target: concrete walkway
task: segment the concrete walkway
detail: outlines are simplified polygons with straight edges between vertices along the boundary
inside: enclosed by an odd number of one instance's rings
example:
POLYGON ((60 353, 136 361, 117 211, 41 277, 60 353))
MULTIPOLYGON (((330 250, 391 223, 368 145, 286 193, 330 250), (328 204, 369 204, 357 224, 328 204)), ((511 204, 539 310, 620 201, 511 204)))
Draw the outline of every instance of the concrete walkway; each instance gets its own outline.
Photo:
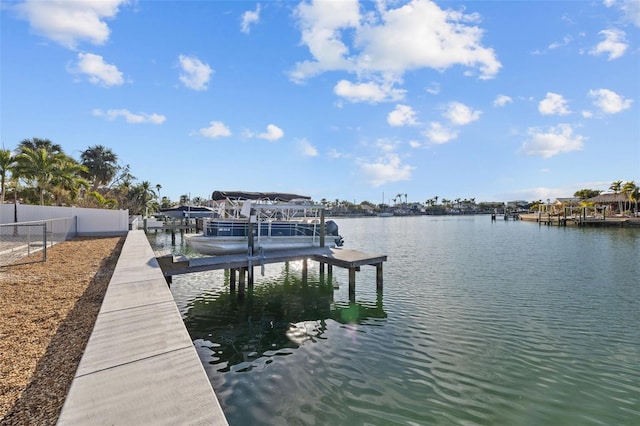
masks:
POLYGON ((224 425, 228 424, 187 331, 149 243, 143 231, 129 231, 90 338, 80 363, 58 421, 58 425, 224 425))

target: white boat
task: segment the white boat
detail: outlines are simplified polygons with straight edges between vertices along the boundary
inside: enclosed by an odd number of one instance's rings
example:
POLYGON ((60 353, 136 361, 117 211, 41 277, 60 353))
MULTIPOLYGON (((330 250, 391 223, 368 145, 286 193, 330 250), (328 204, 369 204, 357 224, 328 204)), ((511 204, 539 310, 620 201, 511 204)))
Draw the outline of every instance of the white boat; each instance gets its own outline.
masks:
MULTIPOLYGON (((202 233, 185 235, 186 243, 200 254, 217 255, 247 253, 256 253, 265 251, 319 247, 321 243, 322 213, 324 206, 311 203, 310 197, 284 193, 244 192, 235 191, 229 192, 215 191, 211 197, 217 206, 215 218, 202 218, 202 233)), ((324 223, 324 247, 341 247, 344 241, 338 233, 338 225, 330 220, 324 223)))

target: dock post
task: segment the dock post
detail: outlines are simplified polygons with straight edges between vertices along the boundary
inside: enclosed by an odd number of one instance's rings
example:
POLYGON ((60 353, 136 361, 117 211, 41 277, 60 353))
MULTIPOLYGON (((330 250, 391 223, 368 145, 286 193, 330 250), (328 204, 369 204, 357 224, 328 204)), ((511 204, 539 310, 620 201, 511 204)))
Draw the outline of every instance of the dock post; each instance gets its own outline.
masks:
POLYGON ((236 274, 237 270, 235 269, 230 269, 229 272, 230 273, 229 277, 230 287, 230 291, 235 292, 236 290, 236 280, 237 276, 236 274))
POLYGON ((308 259, 306 258, 305 257, 302 261, 302 280, 303 284, 306 284, 308 279, 308 259))
POLYGON ((248 286, 251 290, 253 288, 254 282, 254 268, 252 264, 246 269, 247 271, 247 280, 248 286))
POLYGON ((240 268, 239 271, 239 277, 238 296, 242 298, 245 294, 245 280, 246 268, 240 268))
POLYGON ((322 207, 320 210, 320 239, 319 243, 320 247, 325 247, 325 219, 324 210, 322 207))
POLYGON ((376 264, 376 288, 379 293, 383 290, 383 262, 376 264))
POLYGON ((349 268, 349 297, 350 301, 355 301, 355 286, 356 268, 349 268))

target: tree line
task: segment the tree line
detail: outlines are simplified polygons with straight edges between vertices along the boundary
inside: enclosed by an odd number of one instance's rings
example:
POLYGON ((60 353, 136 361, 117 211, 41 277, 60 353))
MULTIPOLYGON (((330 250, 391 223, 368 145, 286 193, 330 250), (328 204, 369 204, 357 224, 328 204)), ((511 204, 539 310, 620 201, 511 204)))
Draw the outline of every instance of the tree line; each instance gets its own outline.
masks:
MULTIPOLYGON (((625 200, 618 200, 618 209, 621 213, 624 209, 630 211, 632 204, 635 204, 635 210, 638 211, 638 201, 640 201, 640 187, 633 181, 622 182, 622 180, 618 180, 611 183, 609 190, 616 194, 623 194, 625 200)), ((574 197, 578 198, 584 202, 589 199, 596 197, 604 191, 591 189, 582 189, 575 192, 574 197)))
POLYGON ((161 185, 153 185, 147 181, 139 181, 131 173, 129 165, 118 165, 118 157, 112 150, 101 145, 90 146, 81 153, 79 161, 66 154, 60 145, 54 143, 48 139, 33 138, 21 141, 14 152, 8 149, 0 149, 0 203, 7 201, 16 203, 65 206, 70 205, 85 207, 119 209, 128 209, 131 214, 143 214, 148 209, 153 211, 158 209, 158 197, 161 185))

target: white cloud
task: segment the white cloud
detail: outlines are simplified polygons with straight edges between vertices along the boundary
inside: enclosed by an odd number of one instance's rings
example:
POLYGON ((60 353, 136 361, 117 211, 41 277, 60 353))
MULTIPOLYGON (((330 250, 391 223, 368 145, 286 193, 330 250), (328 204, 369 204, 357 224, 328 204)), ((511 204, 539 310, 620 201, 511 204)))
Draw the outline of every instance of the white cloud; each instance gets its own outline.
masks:
POLYGON ((103 112, 101 109, 93 109, 92 114, 97 117, 103 117, 112 121, 119 117, 123 117, 127 123, 138 124, 142 123, 157 124, 162 124, 167 118, 163 115, 154 113, 150 114, 146 113, 139 113, 135 114, 125 109, 111 109, 103 112))
POLYGON ((502 107, 509 103, 513 102, 512 98, 506 95, 499 94, 493 102, 493 106, 500 107, 502 107))
POLYGON ((389 113, 387 119, 388 123, 392 126, 397 126, 414 125, 418 124, 415 111, 409 106, 405 105, 397 104, 395 109, 389 113))
POLYGON ((409 146, 412 148, 417 148, 421 147, 421 143, 418 141, 414 140, 410 140, 409 142, 409 146))
POLYGON ((363 102, 376 103, 386 101, 395 101, 404 98, 406 91, 399 89, 394 89, 393 87, 385 85, 380 85, 373 82, 363 83, 352 83, 346 80, 340 80, 333 89, 335 94, 348 100, 351 102, 363 102))
POLYGON ((444 127, 441 123, 437 122, 430 122, 430 128, 421 133, 428 138, 430 142, 437 144, 443 144, 455 139, 458 137, 458 133, 451 129, 444 127))
POLYGON ((80 41, 85 40, 96 45, 103 45, 108 39, 111 32, 104 19, 115 17, 119 11, 120 5, 126 4, 127 0, 76 1, 60 0, 28 0, 15 6, 22 17, 28 20, 33 30, 37 33, 58 43, 67 48, 75 50, 80 41))
POLYGON ((403 165, 400 158, 397 154, 391 153, 383 157, 372 163, 362 163, 360 166, 360 170, 366 181, 373 187, 378 187, 390 182, 396 182, 405 180, 409 180, 415 167, 408 165, 403 165))
POLYGON ((258 3, 255 11, 246 11, 242 16, 241 27, 241 31, 248 34, 250 31, 250 26, 255 23, 259 23, 260 17, 261 5, 258 3))
POLYGON ((209 127, 200 129, 199 132, 201 135, 210 138, 215 139, 219 137, 226 137, 232 134, 230 130, 223 122, 219 121, 211 121, 209 127))
POLYGON ((300 151, 303 156, 310 157, 314 157, 318 156, 318 152, 316 148, 306 139, 302 139, 298 141, 298 146, 300 151))
POLYGON ((474 121, 478 120, 482 112, 478 110, 474 110, 467 106, 459 102, 450 102, 447 107, 447 109, 442 115, 449 120, 452 124, 460 126, 469 124, 474 121))
POLYGON ((633 100, 624 98, 624 97, 608 89, 589 90, 589 96, 595 99, 593 103, 596 106, 605 114, 615 114, 631 107, 633 100))
POLYGON ((599 32, 604 38, 604 40, 597 44, 589 53, 593 55, 597 55, 605 53, 609 55, 608 58, 610 60, 618 58, 623 56, 628 46, 626 42, 626 36, 623 31, 615 29, 607 29, 599 32))
POLYGON ((567 45, 572 41, 572 37, 570 36, 565 36, 562 42, 555 42, 549 45, 548 48, 549 50, 553 50, 567 45))
POLYGON ((207 90, 207 85, 210 80, 210 77, 213 72, 212 68, 198 59, 199 58, 193 56, 179 55, 179 59, 181 71, 179 78, 182 83, 188 88, 199 91, 207 90))
POLYGON ((607 7, 615 6, 622 11, 626 19, 636 26, 636 27, 640 27, 640 2, 637 0, 605 0, 604 2, 607 7))
POLYGON ((69 72, 77 74, 84 74, 88 76, 90 83, 97 84, 107 87, 121 85, 124 83, 123 75, 117 68, 115 65, 105 63, 102 56, 89 53, 78 53, 78 62, 72 67, 67 68, 69 72))
POLYGON ((394 140, 386 138, 380 138, 376 140, 375 145, 378 150, 389 153, 395 151, 398 145, 398 142, 394 140))
POLYGON ((540 156, 544 158, 549 158, 556 155, 582 149, 585 137, 580 135, 573 135, 573 130, 570 124, 560 124, 543 131, 533 128, 529 129, 529 133, 530 139, 522 144, 522 150, 525 154, 535 156, 540 156))
POLYGON ((430 86, 425 89, 427 93, 434 95, 436 95, 440 93, 441 88, 439 83, 433 82, 435 83, 431 83, 430 86))
POLYGON ((329 150, 328 155, 329 157, 333 159, 337 159, 341 158, 346 157, 344 154, 338 151, 334 148, 333 148, 329 150))
POLYGON ((538 108, 540 113, 546 115, 566 115, 571 113, 567 107, 567 102, 562 95, 550 92, 548 92, 543 100, 539 102, 538 108))
POLYGON ((261 133, 256 136, 259 138, 264 139, 270 141, 275 141, 281 139, 284 135, 283 130, 277 126, 273 124, 269 124, 267 127, 266 132, 261 133))
POLYGON ((302 43, 308 47, 312 59, 297 63, 290 74, 292 80, 299 82, 326 71, 339 70, 356 73, 360 76, 376 76, 387 82, 399 82, 406 71, 422 68, 444 70, 458 64, 480 72, 480 79, 494 78, 501 67, 493 49, 484 47, 480 42, 484 32, 476 24, 479 16, 452 10, 443 10, 430 0, 413 0, 395 9, 386 7, 396 2, 375 2, 376 10, 360 14, 360 5, 357 0, 338 1, 328 1, 300 2, 295 12, 302 35, 302 43))

